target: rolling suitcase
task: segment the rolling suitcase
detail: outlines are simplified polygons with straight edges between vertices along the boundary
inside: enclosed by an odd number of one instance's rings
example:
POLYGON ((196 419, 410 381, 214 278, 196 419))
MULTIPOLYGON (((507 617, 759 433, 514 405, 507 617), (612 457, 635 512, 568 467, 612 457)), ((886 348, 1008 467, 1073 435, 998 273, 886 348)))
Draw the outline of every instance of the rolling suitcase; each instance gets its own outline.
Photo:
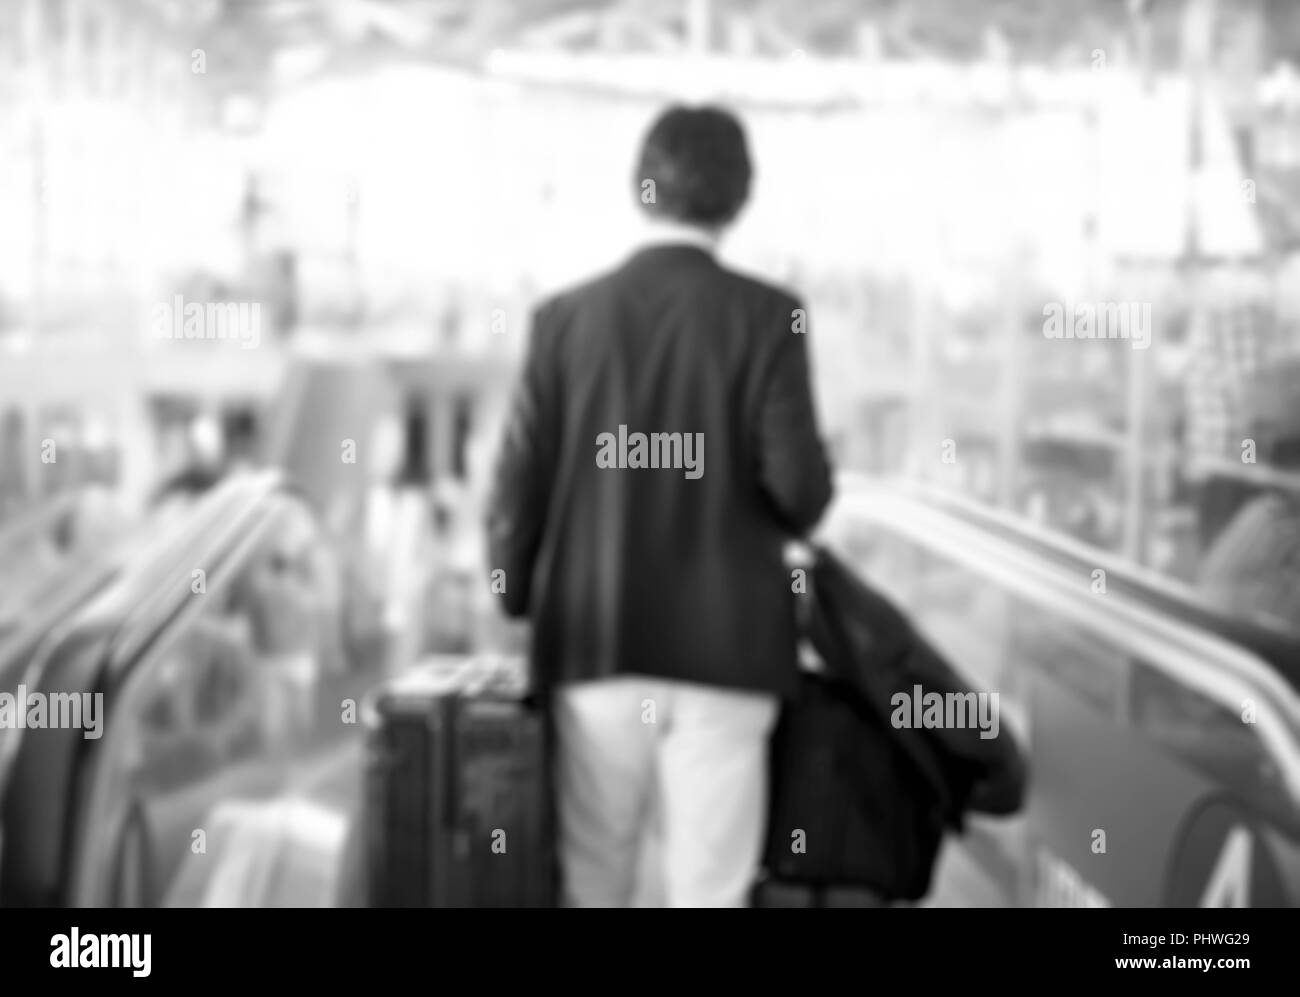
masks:
POLYGON ((422 907, 543 907, 553 905, 555 870, 544 715, 527 697, 522 659, 448 655, 431 658, 383 686, 367 704, 365 819, 369 906, 422 907))

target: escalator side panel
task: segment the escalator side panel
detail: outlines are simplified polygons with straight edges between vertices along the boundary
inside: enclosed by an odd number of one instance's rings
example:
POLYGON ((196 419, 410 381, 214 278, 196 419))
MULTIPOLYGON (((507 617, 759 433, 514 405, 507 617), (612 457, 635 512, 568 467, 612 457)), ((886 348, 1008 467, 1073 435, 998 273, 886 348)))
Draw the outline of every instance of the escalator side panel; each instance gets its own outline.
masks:
MULTIPOLYGON (((0 808, 4 847, 0 851, 0 906, 54 906, 60 903, 60 878, 67 817, 73 796, 77 760, 87 741, 81 729, 54 729, 7 730, 1 736, 22 737, 0 808)), ((53 693, 95 691, 112 630, 99 626, 75 629, 55 650, 41 676, 39 687, 28 692, 53 693)))
POLYGON ((1036 734, 1034 760, 1036 792, 1032 793, 1028 816, 1034 906, 1079 905, 1086 890, 1093 890, 1109 906, 1160 906, 1164 885, 1164 867, 1182 816, 1212 787, 1208 780, 1171 760, 1134 732, 1116 725, 1114 718, 1089 707, 1073 689, 1040 672, 1033 685, 1031 719, 1036 734), (1074 887, 1065 885, 1070 879, 1069 869, 1078 878, 1074 887))

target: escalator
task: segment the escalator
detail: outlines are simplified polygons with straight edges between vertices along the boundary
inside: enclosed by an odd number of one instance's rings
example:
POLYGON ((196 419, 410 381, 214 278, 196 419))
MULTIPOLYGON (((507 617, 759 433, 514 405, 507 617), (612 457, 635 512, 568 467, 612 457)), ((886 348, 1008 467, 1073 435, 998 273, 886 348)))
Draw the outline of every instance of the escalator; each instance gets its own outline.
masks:
POLYGON ((75 513, 76 497, 70 493, 0 531, 0 560, 8 569, 7 583, 0 587, 0 692, 12 692, 23 679, 40 644, 85 605, 104 592, 132 566, 145 571, 169 550, 186 543, 186 538, 202 534, 227 518, 244 498, 240 487, 219 490, 210 500, 195 505, 183 504, 152 510, 141 523, 131 525, 108 544, 86 544, 57 555, 33 553, 57 545, 50 536, 65 530, 60 524, 75 513))
MULTIPOLYGON (((1042 906, 1291 906, 1300 903, 1300 704, 1292 670, 1298 645, 1234 628, 1132 568, 935 496, 845 479, 823 538, 901 606, 978 688, 999 694, 999 724, 1015 733, 1031 754, 1031 786, 1026 808, 1013 819, 978 819, 945 849, 929 903, 939 905, 1042 906), (1092 595, 1089 584, 1098 565, 1108 571, 1106 595, 1092 595)), ((104 594, 47 637, 28 673, 32 689, 101 691, 107 711, 99 740, 68 730, 27 731, 5 772, 0 855, 0 904, 228 906, 255 881, 261 903, 355 904, 361 754, 359 731, 347 708, 382 676, 363 660, 322 667, 307 686, 295 686, 291 648, 303 643, 287 623, 305 603, 267 588, 267 577, 294 579, 301 592, 315 584, 305 553, 324 541, 314 514, 274 476, 228 484, 195 510, 193 524, 115 577, 104 594), (303 847, 262 863, 297 869, 248 868, 252 828, 273 827, 299 834, 303 847), (196 565, 204 570, 203 592, 193 591, 196 565), (292 891, 274 883, 297 877, 292 891)), ((331 638, 318 632, 310 643, 322 662, 331 638)))
POLYGON ((1024 906, 1292 906, 1300 899, 1300 699, 1296 679, 1300 643, 1276 632, 1219 616, 1193 597, 1106 553, 1036 533, 1033 528, 949 497, 846 481, 825 530, 827 539, 858 566, 867 579, 906 608, 926 634, 984 690, 999 693, 1002 719, 1027 744, 1033 769, 1026 810, 1012 821, 976 821, 968 835, 948 850, 932 902, 1024 906), (1106 573, 1104 589, 1094 586, 1099 568, 1106 573), (956 878, 962 889, 945 894, 956 878))
MULTIPOLYGON (((145 545, 127 544, 108 561, 106 584, 87 601, 72 603, 73 611, 43 628, 34 626, 15 640, 8 682, 25 696, 51 704, 59 697, 82 696, 82 718, 89 712, 84 694, 102 696, 101 707, 114 708, 125 663, 138 661, 191 610, 207 604, 211 580, 220 579, 240 550, 264 525, 280 486, 276 475, 264 474, 230 481, 176 516, 145 545)), ((112 718, 99 713, 100 730, 48 727, 0 730, 0 831, 0 902, 29 905, 65 902, 73 835, 79 831, 78 812, 87 798, 85 769, 116 737, 112 718)))

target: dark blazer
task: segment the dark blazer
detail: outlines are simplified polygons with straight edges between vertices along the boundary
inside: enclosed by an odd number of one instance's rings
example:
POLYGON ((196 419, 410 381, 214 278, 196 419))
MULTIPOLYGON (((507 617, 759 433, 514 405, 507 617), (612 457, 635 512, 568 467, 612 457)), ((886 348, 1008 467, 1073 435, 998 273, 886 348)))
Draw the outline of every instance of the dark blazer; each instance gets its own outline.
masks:
POLYGON ((1028 777, 1025 755, 1012 732, 1003 724, 995 738, 983 739, 976 728, 895 729, 893 696, 900 692, 966 693, 975 691, 895 606, 825 548, 816 548, 807 594, 796 597, 807 608, 805 633, 825 667, 822 673, 801 675, 801 695, 785 705, 774 733, 770 762, 769 812, 763 863, 770 877, 786 883, 851 884, 868 887, 887 899, 918 899, 926 895, 945 830, 961 831, 969 812, 1009 815, 1024 807, 1028 777), (802 830, 810 846, 798 852, 790 847, 794 830, 802 830))
POLYGON ((928 729, 892 728, 893 697, 898 692, 911 694, 918 684, 926 692, 967 694, 976 691, 891 601, 867 583, 830 551, 818 544, 808 582, 812 609, 806 633, 830 675, 852 688, 929 785, 948 824, 959 829, 966 810, 999 815, 1015 813, 1022 807, 1028 782, 1024 753, 1011 730, 1001 725, 997 737, 985 739, 974 726, 928 729))
POLYGON ((813 408, 801 302, 789 293, 721 267, 703 248, 678 243, 642 249, 617 270, 539 305, 494 476, 487 526, 491 569, 504 569, 506 612, 533 619, 533 664, 540 684, 621 674, 636 674, 787 694, 796 687, 795 625, 789 572, 781 559, 784 542, 814 525, 831 497, 830 473, 813 408), (601 433, 617 437, 624 432, 702 434, 702 475, 688 478, 686 467, 599 467, 601 433))

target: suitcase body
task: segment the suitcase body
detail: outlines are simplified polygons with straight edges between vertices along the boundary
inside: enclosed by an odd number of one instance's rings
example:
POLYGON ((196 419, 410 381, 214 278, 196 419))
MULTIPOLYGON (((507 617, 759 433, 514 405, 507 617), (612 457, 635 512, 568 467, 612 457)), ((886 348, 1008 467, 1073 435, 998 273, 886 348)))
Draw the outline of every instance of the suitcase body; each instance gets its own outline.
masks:
POLYGON ((525 696, 522 660, 449 655, 430 659, 388 683, 367 703, 365 818, 369 906, 427 907, 540 907, 553 905, 555 870, 544 716, 525 696))

